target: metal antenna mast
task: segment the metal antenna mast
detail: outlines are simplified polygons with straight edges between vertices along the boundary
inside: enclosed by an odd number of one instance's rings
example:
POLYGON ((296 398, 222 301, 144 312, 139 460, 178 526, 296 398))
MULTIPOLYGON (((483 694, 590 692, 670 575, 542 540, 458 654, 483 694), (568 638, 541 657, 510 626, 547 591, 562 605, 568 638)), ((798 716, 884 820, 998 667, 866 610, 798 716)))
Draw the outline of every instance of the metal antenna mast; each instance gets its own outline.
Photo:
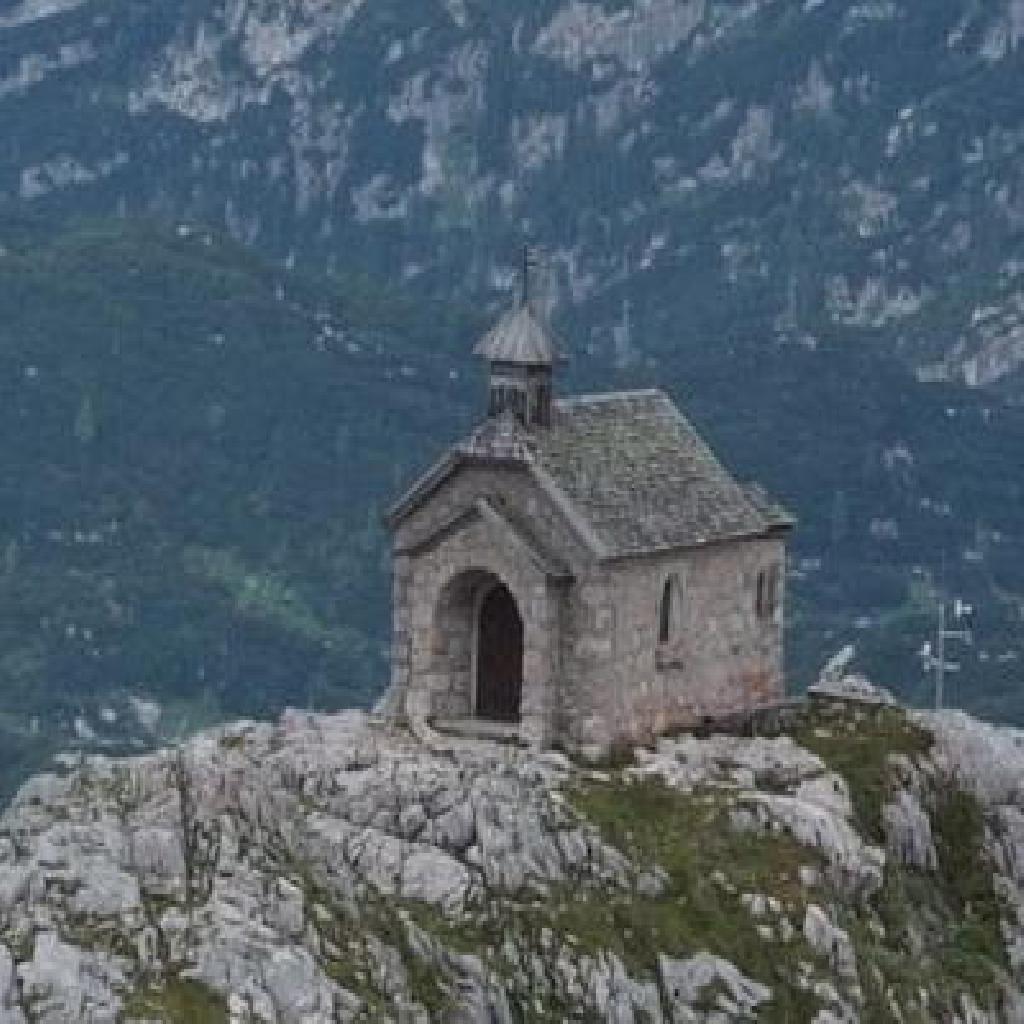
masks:
POLYGON ((539 265, 538 257, 535 251, 528 245, 524 245, 523 250, 522 283, 522 305, 525 306, 530 302, 530 279, 531 271, 535 270, 539 265))
POLYGON ((942 581, 938 593, 938 618, 934 651, 930 640, 925 642, 921 649, 920 653, 925 671, 934 671, 935 676, 934 691, 934 705, 936 710, 941 710, 945 703, 945 678, 947 672, 958 672, 961 668, 960 664, 946 660, 946 641, 957 641, 969 644, 973 643, 973 636, 968 624, 974 609, 960 598, 953 599, 951 608, 955 622, 965 622, 968 628, 954 629, 948 628, 948 614, 950 603, 947 599, 944 585, 945 571, 945 558, 943 557, 942 581))

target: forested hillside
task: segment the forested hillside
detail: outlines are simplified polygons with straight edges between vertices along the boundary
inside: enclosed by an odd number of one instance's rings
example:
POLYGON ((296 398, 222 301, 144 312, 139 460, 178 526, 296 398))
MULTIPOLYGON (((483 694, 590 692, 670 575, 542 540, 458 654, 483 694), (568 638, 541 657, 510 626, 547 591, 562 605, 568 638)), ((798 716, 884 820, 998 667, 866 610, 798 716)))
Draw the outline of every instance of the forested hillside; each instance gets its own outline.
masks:
MULTIPOLYGON (((58 228, 39 220, 9 218, 1 223, 0 424, 5 468, 0 480, 0 676, 7 777, 13 779, 56 747, 146 742, 224 715, 267 713, 286 704, 322 708, 369 703, 387 680, 389 566, 380 514, 402 485, 482 411, 482 380, 469 351, 489 314, 405 297, 361 279, 286 270, 197 225, 92 220, 58 228), (159 722, 140 721, 139 699, 165 706, 159 722)), ((578 323, 566 314, 556 321, 574 355, 558 385, 565 391, 658 384, 671 390, 739 476, 764 482, 797 514, 789 637, 791 683, 798 689, 839 644, 856 640, 863 660, 913 699, 928 699, 915 653, 933 624, 927 573, 916 570, 949 551, 947 583, 977 601, 978 646, 968 652, 955 699, 996 718, 1024 718, 1011 652, 1018 648, 1022 565, 1018 462, 1024 431, 1020 410, 957 387, 923 390, 899 364, 844 348, 676 357, 659 367, 616 371, 586 356, 578 323), (871 526, 885 518, 905 524, 894 537, 871 526), (965 563, 959 554, 978 545, 984 558, 965 563)))
POLYGON ((96 729, 118 740, 145 735, 127 698, 155 699, 167 706, 161 731, 194 726, 225 713, 264 713, 288 703, 323 707, 367 703, 381 686, 388 578, 379 511, 429 436, 451 430, 461 408, 427 400, 453 390, 444 337, 467 334, 453 313, 382 297, 357 283, 284 274, 240 247, 202 230, 92 222, 50 234, 36 222, 0 222, 5 254, 0 259, 0 423, 4 452, 0 491, 0 673, 5 739, 4 771, 10 773, 12 742, 35 758, 45 741, 89 740, 96 729))

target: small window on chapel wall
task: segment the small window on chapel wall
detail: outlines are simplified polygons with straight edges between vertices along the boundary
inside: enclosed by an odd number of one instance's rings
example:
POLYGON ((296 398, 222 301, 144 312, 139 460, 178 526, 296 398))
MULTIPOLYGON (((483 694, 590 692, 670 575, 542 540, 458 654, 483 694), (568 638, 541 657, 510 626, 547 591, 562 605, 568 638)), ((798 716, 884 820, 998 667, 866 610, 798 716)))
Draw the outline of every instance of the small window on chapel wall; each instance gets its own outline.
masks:
POLYGON ((772 618, 779 604, 780 570, 778 565, 773 565, 759 572, 757 577, 756 594, 756 610, 758 617, 765 619, 772 618))
POLYGON ((677 638, 679 627, 679 620, 682 609, 682 594, 680 584, 677 576, 673 574, 666 579, 663 586, 658 612, 659 621, 658 632, 658 641, 662 644, 666 644, 677 638))

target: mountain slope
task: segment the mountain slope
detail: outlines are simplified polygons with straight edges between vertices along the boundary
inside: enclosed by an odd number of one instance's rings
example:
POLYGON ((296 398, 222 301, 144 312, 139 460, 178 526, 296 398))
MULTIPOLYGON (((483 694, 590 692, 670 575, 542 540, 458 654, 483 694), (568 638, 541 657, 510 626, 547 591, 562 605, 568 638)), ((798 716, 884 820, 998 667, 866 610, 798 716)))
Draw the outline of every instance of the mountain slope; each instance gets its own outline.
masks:
MULTIPOLYGON (((902 1, 536 0, 495 5, 472 0, 300 0, 169 0, 158 7, 135 0, 0 0, 0 208, 9 222, 29 211, 54 218, 121 215, 214 226, 248 246, 265 274, 368 276, 446 309, 460 303, 494 312, 515 287, 517 255, 525 239, 547 247, 554 312, 572 355, 573 385, 664 384, 678 396, 744 475, 761 478, 800 513, 793 679, 806 682, 822 654, 854 640, 867 666, 928 699, 916 652, 934 626, 935 595, 963 596, 978 608, 977 646, 965 653, 955 699, 982 714, 1020 720, 1019 665, 1024 652, 1024 524, 1021 520, 1021 115, 1021 0, 902 1)), ((454 360, 432 377, 448 389, 419 434, 381 452, 381 461, 428 453, 476 410, 475 397, 446 376, 463 365, 454 360)), ((393 352, 470 344, 407 303, 393 352)), ((379 594, 352 612, 382 643, 387 605, 379 594)), ((175 333, 180 303, 146 305, 145 317, 175 333)), ((368 463, 366 500, 381 502, 394 482, 368 463)), ((64 397, 90 423, 82 385, 64 397)), ((238 566, 213 559, 219 577, 241 579, 238 566)))
POLYGON ((6 132, 0 151, 0 194, 8 203, 58 211, 159 213, 213 222, 269 253, 312 266, 352 264, 438 295, 474 296, 508 288, 514 251, 526 235, 552 250, 558 300, 581 307, 588 351, 621 364, 711 345, 813 344, 835 338, 896 353, 924 377, 1008 385, 1019 395, 1022 334, 1020 150, 1022 17, 1019 0, 863 3, 697 0, 548 0, 494 5, 460 0, 409 5, 395 0, 309 0, 284 6, 265 0, 173 0, 157 8, 134 0, 7 0, 0 15, 0 105, 6 132))
POLYGON ((6 452, 0 486, 0 652, 6 780, 21 773, 17 751, 36 758, 54 742, 89 741, 101 729, 112 743, 142 736, 130 698, 169 702, 162 729, 195 726, 223 713, 267 713, 291 702, 320 707, 367 703, 383 685, 387 574, 378 513, 443 415, 424 420, 423 388, 453 388, 443 348, 428 347, 400 299, 379 297, 358 283, 288 275, 207 231, 95 222, 56 232, 32 222, 0 224, 8 248, 0 259, 0 423, 6 452))
MULTIPOLYGON (((93 220, 61 226, 25 217, 1 220, 0 418, 6 470, 0 476, 0 682, 3 692, 1 792, 58 749, 147 743, 227 715, 276 713, 285 705, 324 708, 368 704, 387 680, 389 564, 380 514, 402 486, 481 414, 482 382, 468 352, 489 319, 455 305, 414 300, 357 278, 284 269, 196 224, 93 220), (165 706, 158 722, 142 700, 165 706)), ((558 380, 562 391, 667 386, 740 479, 759 479, 797 514, 788 634, 790 686, 798 691, 839 645, 857 642, 862 663, 920 703, 930 697, 915 654, 933 627, 933 591, 944 583, 975 602, 977 646, 965 652, 952 699, 994 719, 1024 721, 1014 652, 1021 650, 1024 551, 1019 472, 1024 416, 1015 406, 959 387, 921 388, 898 363, 837 345, 780 355, 767 351, 667 355, 662 366, 616 370, 577 357, 558 380), (950 551, 945 582, 925 570, 950 551)), ((557 322, 574 349, 587 327, 564 315, 557 322)))

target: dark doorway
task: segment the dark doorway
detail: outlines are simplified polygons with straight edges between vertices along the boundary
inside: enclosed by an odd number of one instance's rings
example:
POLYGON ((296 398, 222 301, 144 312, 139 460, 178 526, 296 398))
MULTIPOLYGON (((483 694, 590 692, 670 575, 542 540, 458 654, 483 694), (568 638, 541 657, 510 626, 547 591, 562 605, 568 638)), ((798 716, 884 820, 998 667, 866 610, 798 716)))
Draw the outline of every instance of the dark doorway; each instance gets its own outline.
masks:
POLYGON ((479 615, 477 654, 477 693, 476 712, 478 717, 494 721, 511 723, 519 721, 522 690, 523 658, 523 624, 513 597, 506 587, 499 584, 487 593, 481 605, 479 615))

